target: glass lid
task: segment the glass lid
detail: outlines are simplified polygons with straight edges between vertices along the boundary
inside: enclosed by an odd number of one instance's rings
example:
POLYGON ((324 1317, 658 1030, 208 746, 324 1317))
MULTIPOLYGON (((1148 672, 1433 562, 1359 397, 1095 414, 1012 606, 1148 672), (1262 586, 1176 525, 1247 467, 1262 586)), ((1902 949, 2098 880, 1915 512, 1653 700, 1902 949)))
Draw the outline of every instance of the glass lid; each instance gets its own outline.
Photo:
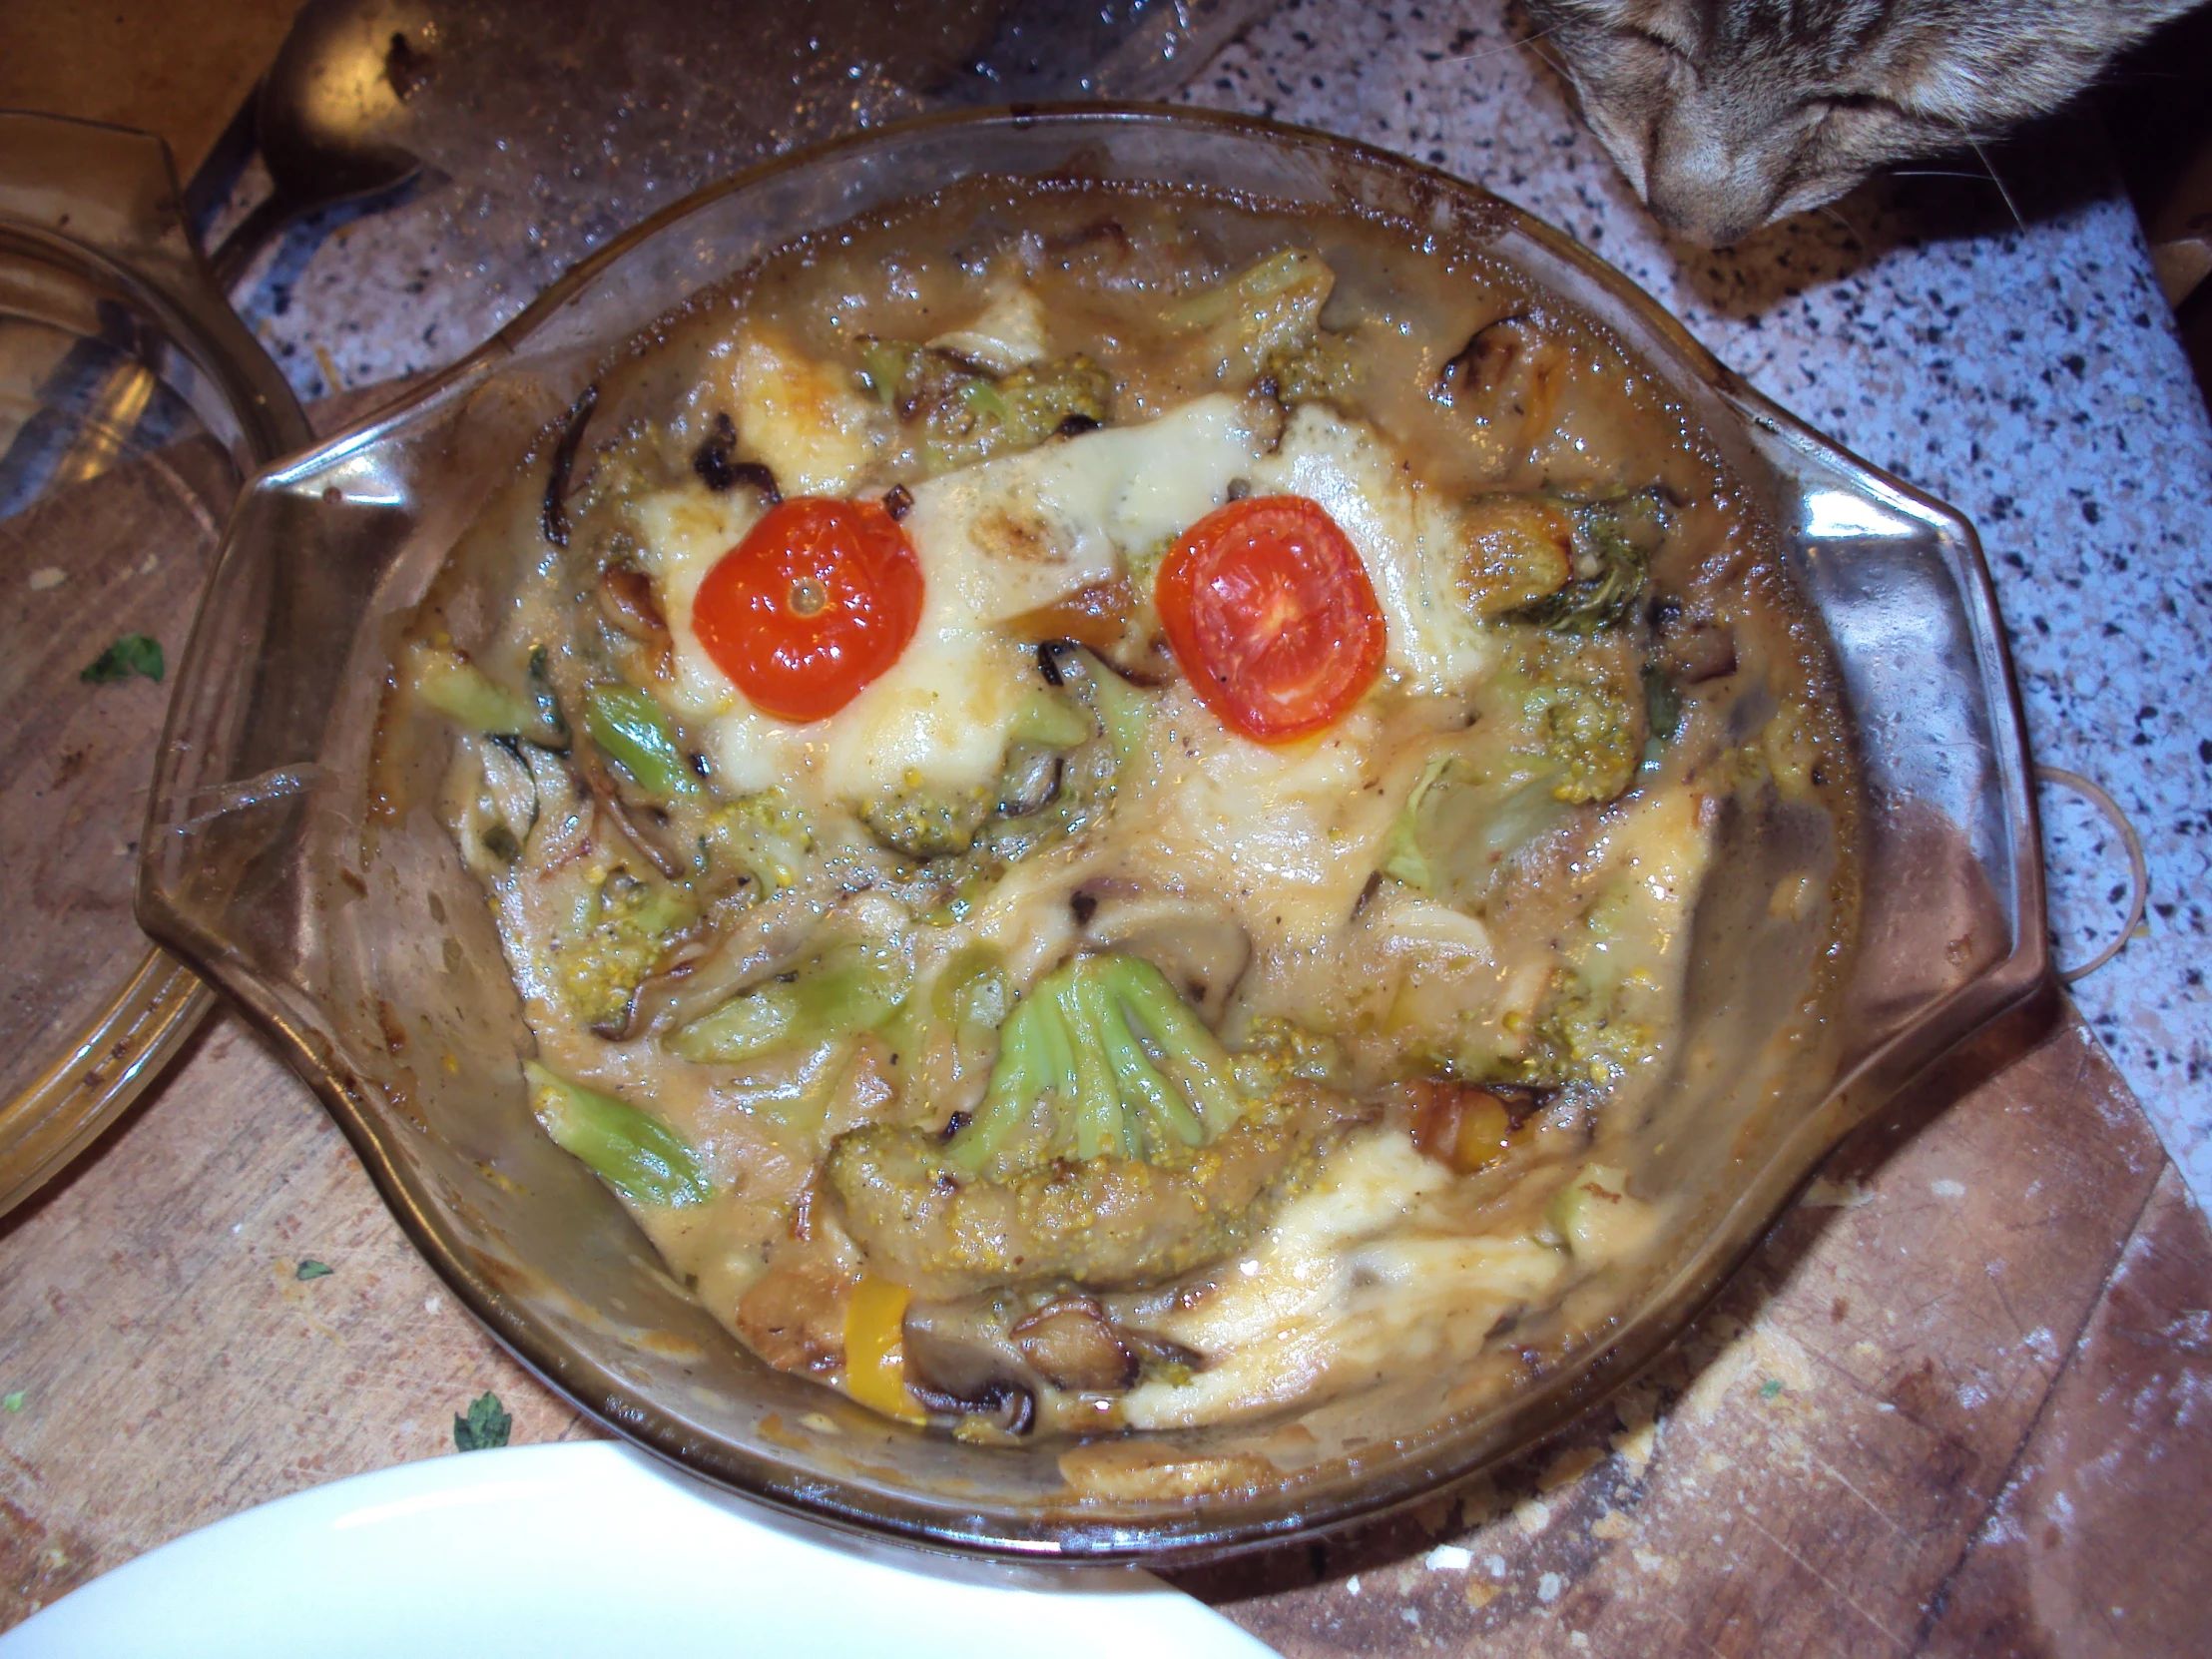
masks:
POLYGON ((114 1119, 206 1009, 209 993, 141 934, 132 910, 142 823, 177 654, 181 651, 233 500, 247 475, 308 436, 297 402, 218 294, 185 228, 166 147, 149 136, 35 115, 0 114, 0 579, 8 598, 0 608, 0 862, 11 898, 0 959, 0 1213, 20 1202, 114 1119))

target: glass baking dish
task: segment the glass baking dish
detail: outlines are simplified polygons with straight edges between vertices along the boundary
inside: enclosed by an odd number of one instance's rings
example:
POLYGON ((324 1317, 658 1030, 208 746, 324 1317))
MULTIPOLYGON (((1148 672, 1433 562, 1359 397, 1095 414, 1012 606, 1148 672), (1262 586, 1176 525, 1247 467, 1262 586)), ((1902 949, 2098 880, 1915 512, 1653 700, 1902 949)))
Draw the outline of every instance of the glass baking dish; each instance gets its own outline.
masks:
POLYGON ((1219 115, 1092 105, 946 117, 861 135, 742 174, 667 211, 567 275, 490 343, 385 413, 255 482, 242 502, 181 673, 142 856, 139 910, 146 927, 236 1000, 321 1094, 409 1235, 476 1315, 522 1360, 601 1422, 701 1475, 791 1511, 939 1548, 1003 1556, 1180 1563, 1339 1524, 1414 1499, 1549 1432, 1649 1362, 1718 1287, 1838 1139, 1934 1064, 2049 999, 2042 884, 2020 716, 1984 565, 1967 522, 1825 441, 1727 372, 1646 296, 1575 244, 1477 188, 1390 155, 1332 137, 1219 115), (1685 1064, 1654 1134, 1688 1123, 1644 1174, 1682 1197, 1661 1264, 1622 1298, 1529 1352, 1503 1394, 1445 1375, 1384 1385, 1357 1408, 1127 1441, 1127 1479, 1071 1489, 1054 1445, 981 1449, 897 1425, 751 1358, 672 1280, 613 1197, 537 1129, 517 1063, 531 1043, 478 888, 428 811, 372 828, 366 765, 396 636, 462 530, 540 431, 577 400, 606 357, 652 320, 795 236, 972 174, 1051 175, 1227 191, 1277 204, 1348 205, 1419 225, 1460 228, 1606 324, 1673 387, 1765 509, 1837 660, 1864 773, 1864 923, 1827 1021, 1810 1036, 1797 1013, 1822 952, 1803 930, 1765 922, 1767 885, 1716 881, 1700 911, 1693 969, 1685 1064))

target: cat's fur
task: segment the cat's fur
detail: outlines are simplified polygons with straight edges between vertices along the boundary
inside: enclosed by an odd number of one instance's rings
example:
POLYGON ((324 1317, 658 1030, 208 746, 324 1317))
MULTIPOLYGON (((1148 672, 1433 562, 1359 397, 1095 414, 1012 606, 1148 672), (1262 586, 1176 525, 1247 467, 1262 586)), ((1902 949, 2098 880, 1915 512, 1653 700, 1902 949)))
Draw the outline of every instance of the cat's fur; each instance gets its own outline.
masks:
POLYGON ((1963 148, 2063 103, 2089 83, 2113 55, 2199 0, 1526 0, 1541 46, 1573 80, 1589 125, 1634 187, 1669 228, 1695 241, 1725 246, 1775 218, 1821 206, 1891 162, 1963 148))

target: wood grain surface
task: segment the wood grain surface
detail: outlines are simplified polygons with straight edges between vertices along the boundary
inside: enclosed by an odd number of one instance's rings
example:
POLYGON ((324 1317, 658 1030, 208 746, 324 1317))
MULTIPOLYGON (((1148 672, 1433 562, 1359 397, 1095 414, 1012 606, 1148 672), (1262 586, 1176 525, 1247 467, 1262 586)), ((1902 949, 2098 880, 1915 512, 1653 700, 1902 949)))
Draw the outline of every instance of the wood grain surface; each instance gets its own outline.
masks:
POLYGON ((178 4, 175 0, 102 0, 99 5, 79 6, 8 0, 0 8, 0 108, 34 110, 154 132, 168 141, 181 180, 191 180, 249 96, 290 26, 301 0, 227 0, 221 5, 178 4))
MULTIPOLYGON (((2071 1016, 2035 1051, 1908 1137, 1872 1136, 1848 1149, 1774 1232, 1737 1284, 1657 1373, 1562 1442, 1393 1523, 1192 1574, 1184 1583, 1293 1659, 1360 1653, 2202 1654, 2212 1643, 2212 1617, 2196 1587, 2212 1472, 2212 1240, 2093 1038, 2071 1016)), ((0 1622, 11 1623, 85 1579, 198 1524, 330 1478, 453 1450, 451 1418, 488 1387, 512 1409, 517 1444, 596 1433, 490 1344, 402 1240, 344 1142, 303 1087, 227 1014, 69 1176, 0 1230, 0 1394, 24 1396, 0 1415, 0 1622), (298 1280, 305 1259, 329 1264, 328 1277, 298 1280)))
POLYGON ((1539 1655, 2201 1654, 2212 1649, 2212 1613, 2195 1587, 2212 1484, 2212 1240, 2123 1082, 2071 1009, 2050 1037, 1993 1079, 1920 1127, 1880 1125, 1845 1148, 1671 1357, 1580 1431, 1465 1491, 1351 1539, 1231 1564, 1183 1581, 1293 1659, 1387 1651, 1539 1655))

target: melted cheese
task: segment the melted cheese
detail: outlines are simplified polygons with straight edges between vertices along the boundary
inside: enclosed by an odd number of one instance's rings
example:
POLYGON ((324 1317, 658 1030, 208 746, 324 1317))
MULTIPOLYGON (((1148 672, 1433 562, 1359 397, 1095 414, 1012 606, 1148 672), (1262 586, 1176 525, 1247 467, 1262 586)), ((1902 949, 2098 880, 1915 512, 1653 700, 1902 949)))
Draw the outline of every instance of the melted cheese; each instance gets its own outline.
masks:
POLYGON ((1562 1253, 1525 1238, 1469 1236, 1448 1231, 1445 1217, 1426 1218, 1427 1201, 1448 1191, 1456 1179, 1442 1166, 1420 1155, 1401 1131, 1362 1136, 1332 1160, 1325 1182, 1284 1209, 1257 1253, 1222 1270, 1213 1288, 1157 1323, 1162 1333, 1208 1356, 1208 1365, 1180 1383, 1151 1381, 1123 1398, 1124 1419, 1136 1429, 1191 1426, 1345 1391, 1394 1374, 1473 1353, 1508 1308, 1546 1301, 1568 1269, 1562 1253))
POLYGON ((809 798, 858 804, 915 787, 958 790, 988 783, 1002 765, 1005 727, 1036 682, 1031 652, 996 627, 1013 616, 1119 574, 1127 558, 1174 536, 1225 500, 1231 480, 1248 472, 1260 447, 1236 398, 1211 395, 1146 425, 1103 429, 917 484, 902 526, 924 571, 924 603, 915 638, 896 664, 834 717, 801 727, 757 713, 701 648, 691 622, 691 602, 707 572, 758 516, 750 490, 716 497, 697 484, 647 498, 634 511, 675 641, 674 711, 707 735, 714 764, 730 788, 747 791, 782 784, 809 798))
POLYGON ((1348 918, 1378 861, 1396 804, 1372 784, 1382 723, 1372 710, 1361 707, 1315 738, 1279 747, 1261 746, 1232 733, 1182 685, 1169 694, 1154 727, 1157 743, 1152 769, 1129 809, 1128 854, 1137 872, 1174 890, 1188 885, 1222 894, 1260 947, 1308 948, 1321 942, 1348 918))
POLYGON ((1107 428, 935 478, 917 486, 904 528, 921 555, 930 586, 924 627, 996 623, 1117 575, 1127 559, 1178 535, 1227 499, 1229 482, 1250 471, 1261 450, 1239 400, 1216 393, 1143 425, 1107 428))
POLYGON ((1319 502, 1344 530, 1360 553, 1387 620, 1387 665, 1418 691, 1447 696, 1486 673, 1495 655, 1456 589, 1453 566, 1462 540, 1456 508, 1416 481, 1407 464, 1388 451, 1374 428, 1309 402, 1298 409, 1286 429, 1279 450, 1252 472, 1255 490, 1302 495, 1319 502))
POLYGON ((731 387, 740 442, 745 452, 768 465, 786 494, 843 494, 853 487, 872 458, 889 440, 879 405, 857 392, 847 369, 802 357, 766 335, 749 331, 739 337, 731 365, 731 387))

